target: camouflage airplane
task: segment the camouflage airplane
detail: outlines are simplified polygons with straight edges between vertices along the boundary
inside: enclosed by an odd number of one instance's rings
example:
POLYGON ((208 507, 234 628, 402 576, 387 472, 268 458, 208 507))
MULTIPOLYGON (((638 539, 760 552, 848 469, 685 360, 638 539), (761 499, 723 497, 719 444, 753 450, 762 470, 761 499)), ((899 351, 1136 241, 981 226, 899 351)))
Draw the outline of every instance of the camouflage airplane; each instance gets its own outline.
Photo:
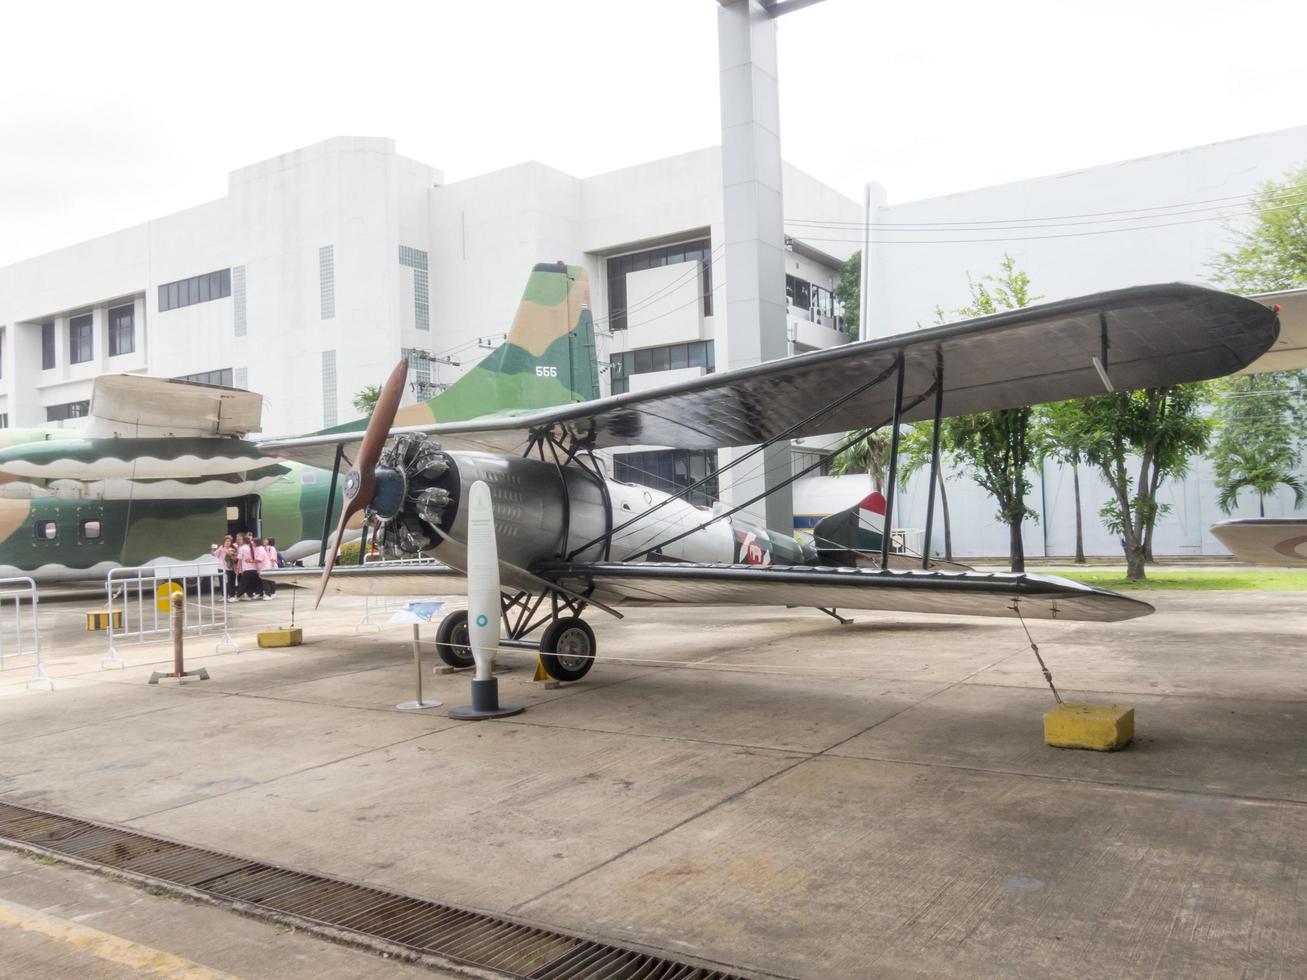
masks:
MULTIPOLYGON (((270 457, 245 436, 258 429, 261 397, 251 392, 139 376, 111 375, 97 379, 87 426, 73 435, 64 430, 22 429, 0 431, 0 576, 29 575, 42 582, 100 580, 111 568, 186 562, 205 557, 224 534, 246 529, 275 538, 288 562, 319 554, 330 499, 339 515, 341 491, 333 487, 332 471, 270 457)), ((397 424, 416 425, 507 415, 596 398, 599 392, 588 278, 583 268, 556 263, 534 266, 505 342, 441 394, 398 410, 397 424)), ((367 428, 366 418, 327 429, 324 433, 346 433, 367 428)), ((363 521, 360 513, 342 537, 356 540, 363 521)))

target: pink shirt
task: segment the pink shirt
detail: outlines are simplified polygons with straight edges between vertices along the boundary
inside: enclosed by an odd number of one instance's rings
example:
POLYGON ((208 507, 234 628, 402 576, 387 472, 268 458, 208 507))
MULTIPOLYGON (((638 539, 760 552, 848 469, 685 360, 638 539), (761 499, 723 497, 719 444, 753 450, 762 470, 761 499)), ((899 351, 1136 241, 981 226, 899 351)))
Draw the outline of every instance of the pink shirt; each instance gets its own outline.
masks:
POLYGON ((261 545, 257 545, 254 550, 255 560, 259 571, 266 570, 275 567, 275 561, 272 550, 261 545))
POLYGON ((259 567, 255 553, 248 542, 241 545, 238 550, 239 572, 257 571, 259 567))

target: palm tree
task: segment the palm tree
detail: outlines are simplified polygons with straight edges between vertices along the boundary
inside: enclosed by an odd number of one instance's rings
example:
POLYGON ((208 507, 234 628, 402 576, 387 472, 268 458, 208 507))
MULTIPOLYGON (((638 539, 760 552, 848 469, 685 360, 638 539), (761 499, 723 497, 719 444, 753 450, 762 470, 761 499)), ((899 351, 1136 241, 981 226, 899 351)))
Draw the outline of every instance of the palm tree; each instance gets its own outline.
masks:
POLYGON ((883 492, 889 464, 890 434, 883 429, 859 429, 849 435, 856 436, 858 440, 835 456, 827 473, 834 476, 866 473, 871 477, 874 491, 883 492))
POLYGON ((1259 502, 1259 516, 1265 517, 1264 499, 1266 495, 1274 493, 1277 487, 1284 486, 1293 491, 1295 508, 1300 507, 1307 497, 1307 486, 1294 474, 1292 454, 1280 452, 1266 453, 1263 447, 1228 447, 1218 466, 1219 491, 1217 503, 1223 512, 1229 514, 1237 503, 1240 492, 1246 487, 1257 493, 1259 502))
POLYGON ((370 416, 374 410, 381 392, 380 386, 375 384, 369 384, 355 394, 352 405, 361 413, 370 416))

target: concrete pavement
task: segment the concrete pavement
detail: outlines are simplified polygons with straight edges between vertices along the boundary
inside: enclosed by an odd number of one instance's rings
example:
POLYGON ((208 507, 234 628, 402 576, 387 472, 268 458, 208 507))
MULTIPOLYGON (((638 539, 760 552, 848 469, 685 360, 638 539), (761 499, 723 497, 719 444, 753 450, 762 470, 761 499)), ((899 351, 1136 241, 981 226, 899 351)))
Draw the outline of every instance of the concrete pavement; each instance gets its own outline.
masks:
MULTIPOLYGON (((249 631, 260 623, 285 625, 287 600, 234 607, 242 653, 217 657, 205 643, 191 644, 187 665, 207 666, 213 680, 148 687, 149 662, 169 659, 161 645, 131 650, 126 671, 99 671, 103 639, 80 631, 80 608, 47 608, 54 693, 23 691, 21 668, 0 673, 0 798, 608 938, 732 964, 749 973, 797 977, 950 975, 1269 976, 1307 974, 1307 915, 1300 900, 1307 808, 1306 596, 1293 593, 1150 593, 1158 614, 1120 625, 1040 623, 1032 629, 1065 697, 1134 704, 1139 735, 1127 751, 1106 755, 1045 748, 1039 721, 1051 698, 1017 623, 857 613, 850 627, 808 609, 635 609, 621 622, 593 614, 601 660, 586 680, 550 692, 530 682, 530 658, 507 654, 518 669, 501 678, 504 700, 528 704, 527 713, 502 722, 456 723, 445 712, 468 698, 467 675, 427 675, 426 692, 446 707, 402 714, 392 706, 413 696, 408 626, 358 632, 359 601, 330 599, 319 614, 297 613, 309 642, 297 650, 257 651, 249 631)), ((176 929, 168 952, 216 969, 232 969, 209 961, 176 929)), ((284 976, 275 949, 249 975, 284 976)))

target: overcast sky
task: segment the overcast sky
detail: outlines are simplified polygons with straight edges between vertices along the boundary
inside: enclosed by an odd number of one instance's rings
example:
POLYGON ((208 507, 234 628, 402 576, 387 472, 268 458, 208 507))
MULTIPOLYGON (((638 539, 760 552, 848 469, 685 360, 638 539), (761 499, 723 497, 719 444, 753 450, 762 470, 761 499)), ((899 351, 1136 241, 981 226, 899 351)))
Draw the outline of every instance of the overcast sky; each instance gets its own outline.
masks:
MULTIPOLYGON (((719 142, 715 0, 514 0, 407 3, 83 3, 8 5, 5 54, 0 61, 0 265, 224 195, 227 171, 338 134, 392 136, 400 152, 439 167, 451 181, 533 158, 580 177, 719 142)), ((878 180, 900 202, 1307 123, 1307 4, 1299 0, 1104 0, 1088 3, 829 0, 779 21, 783 153, 790 161, 860 200, 863 180, 878 180)))

